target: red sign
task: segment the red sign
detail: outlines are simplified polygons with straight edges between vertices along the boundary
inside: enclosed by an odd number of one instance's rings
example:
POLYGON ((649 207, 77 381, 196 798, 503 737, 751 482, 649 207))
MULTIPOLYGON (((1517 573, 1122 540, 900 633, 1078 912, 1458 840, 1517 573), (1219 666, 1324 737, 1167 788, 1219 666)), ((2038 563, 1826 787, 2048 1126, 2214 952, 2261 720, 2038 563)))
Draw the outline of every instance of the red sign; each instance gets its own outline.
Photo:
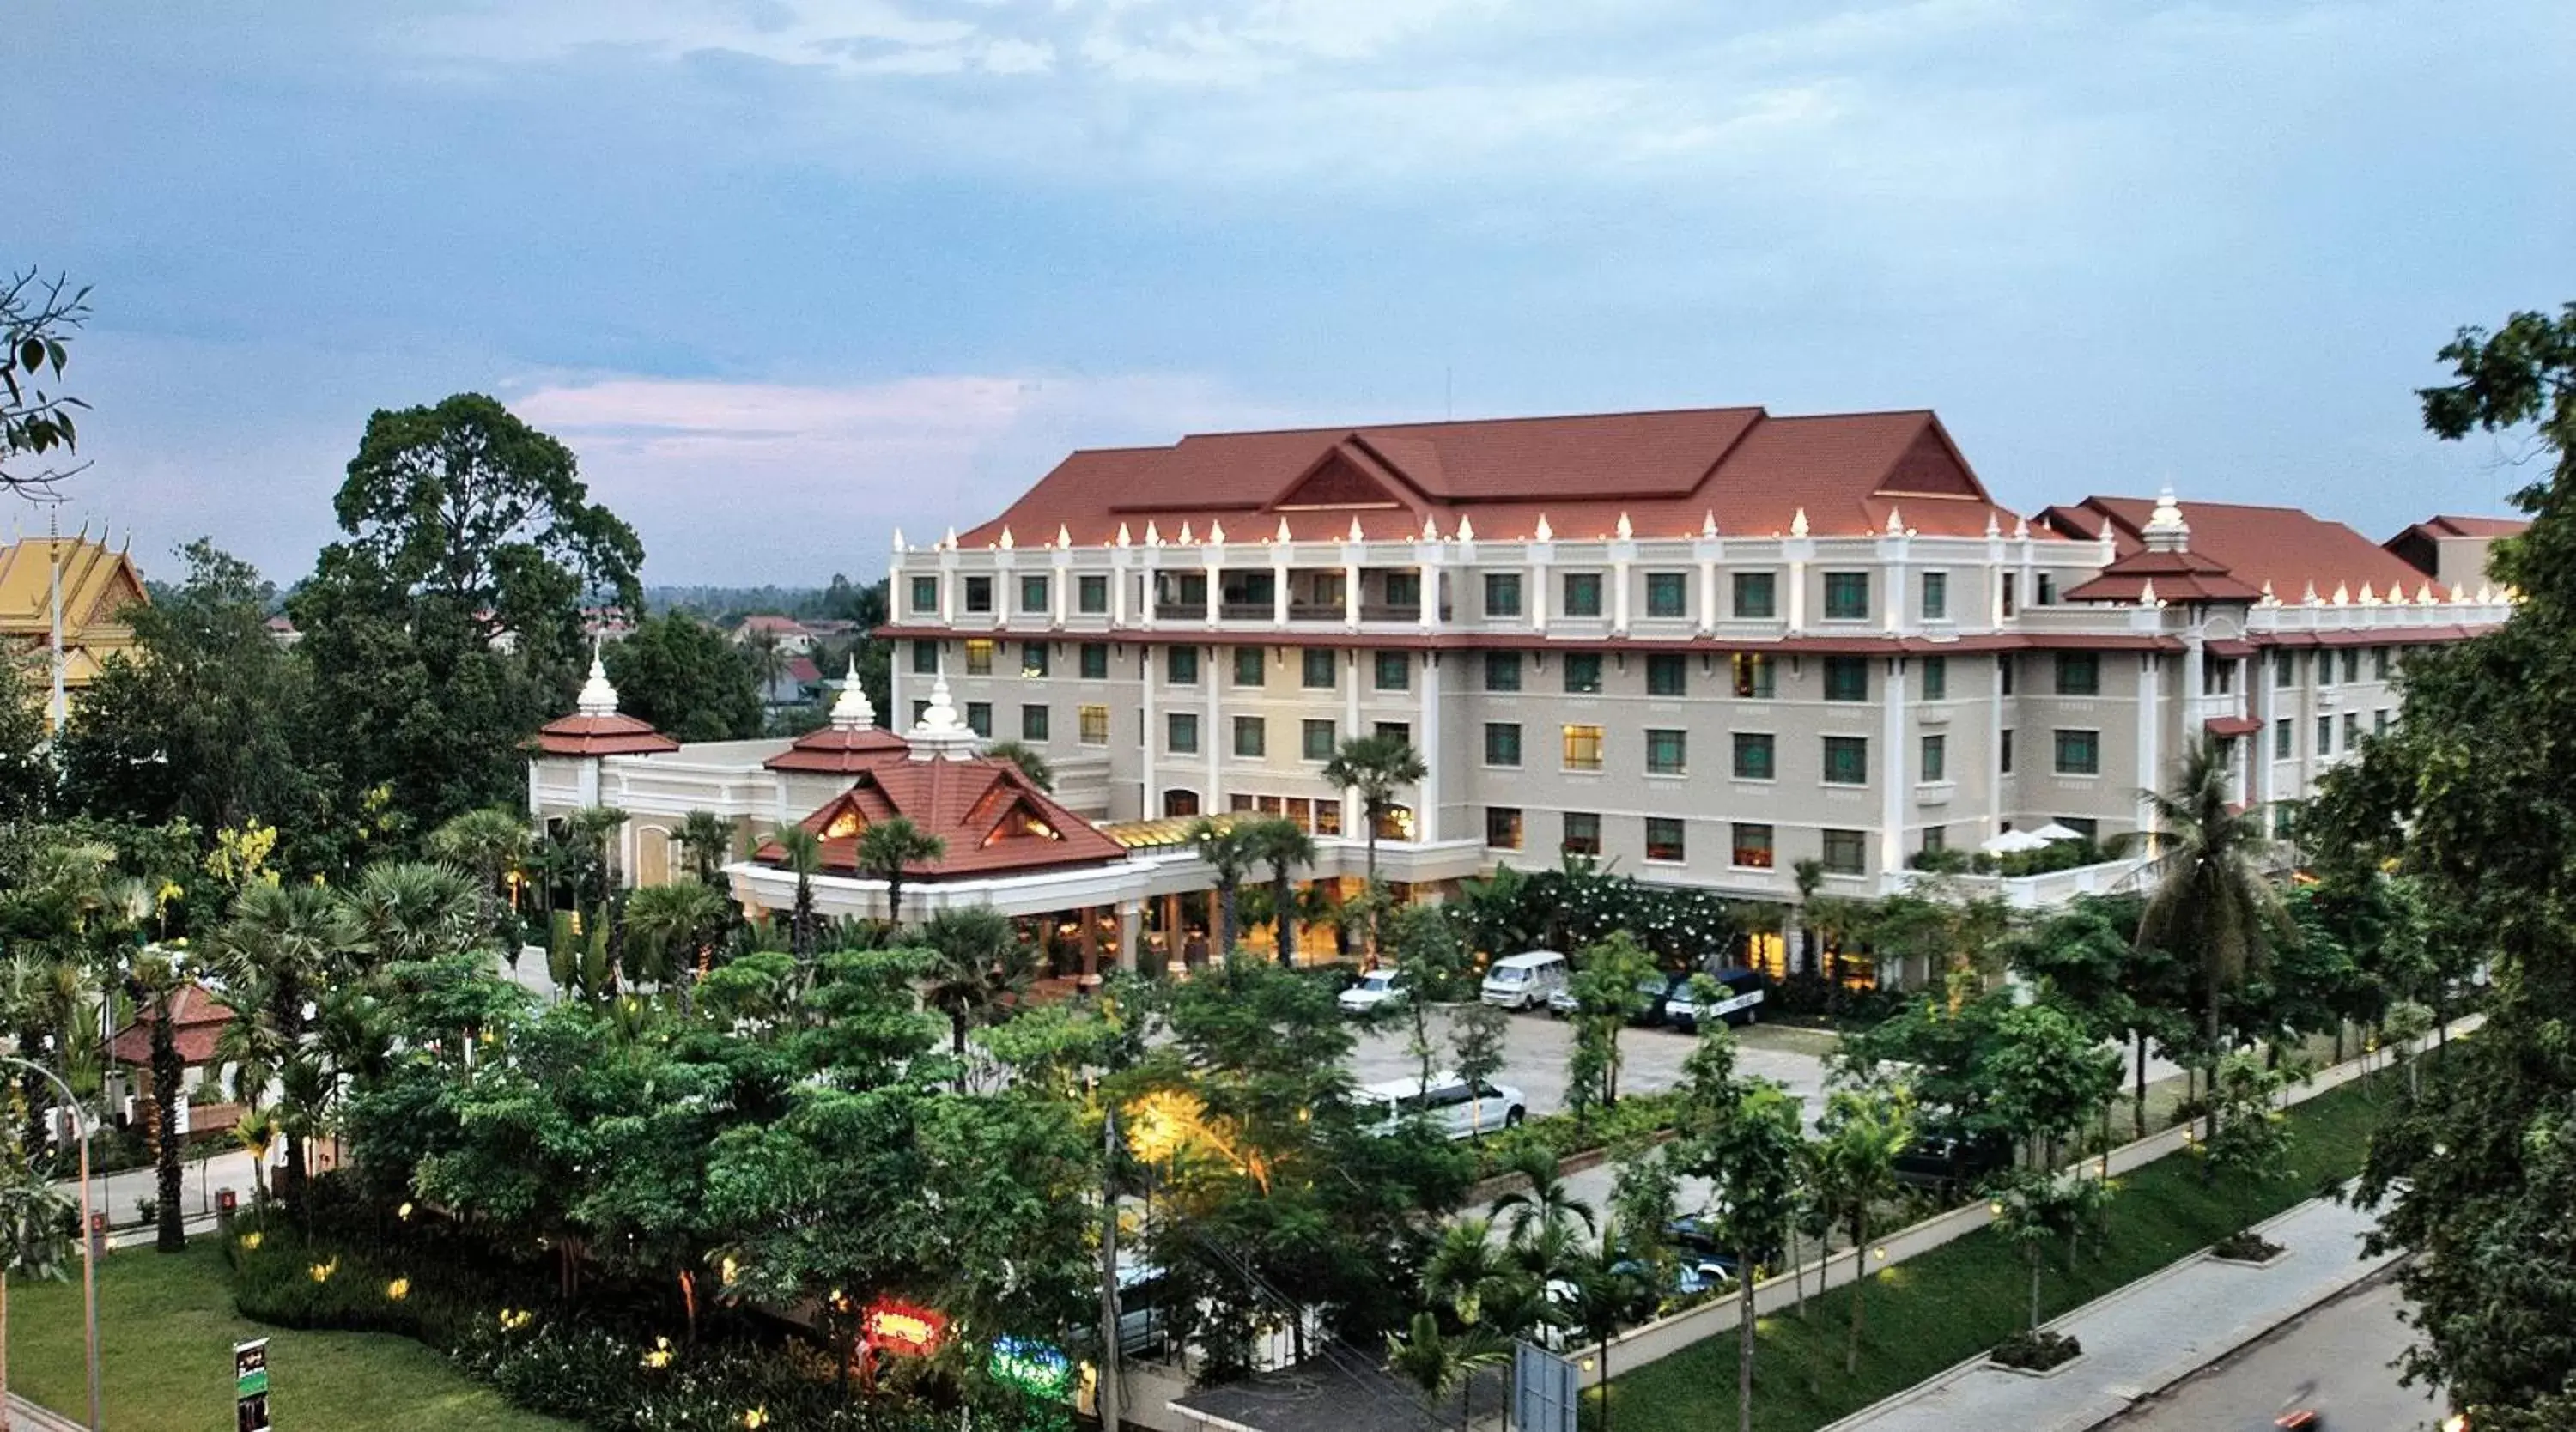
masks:
POLYGON ((863 1336, 868 1347, 906 1356, 928 1356, 936 1349, 945 1334, 947 1320, 939 1312, 882 1299, 869 1305, 863 1320, 863 1336))

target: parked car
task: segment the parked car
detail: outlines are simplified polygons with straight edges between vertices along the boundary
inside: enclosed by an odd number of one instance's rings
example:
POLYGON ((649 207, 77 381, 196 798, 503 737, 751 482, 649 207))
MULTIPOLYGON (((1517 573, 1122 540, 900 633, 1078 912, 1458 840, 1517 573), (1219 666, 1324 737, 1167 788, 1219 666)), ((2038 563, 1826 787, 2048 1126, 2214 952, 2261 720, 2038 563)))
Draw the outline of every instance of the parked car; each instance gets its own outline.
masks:
POLYGON ((1524 1010, 1544 1005, 1551 994, 1564 987, 1569 977, 1570 964, 1561 952, 1535 949, 1496 960, 1487 972, 1480 989, 1482 1002, 1509 1009, 1524 1010))
POLYGON ((1411 993, 1401 972, 1390 966, 1364 972, 1353 985, 1340 993, 1336 1002, 1344 1014, 1364 1015, 1386 1007, 1398 1006, 1410 999, 1411 993))
MULTIPOLYGON (((1651 1027, 1666 1023, 1668 1003, 1677 998, 1688 998, 1688 977, 1657 973, 1641 981, 1638 987, 1643 1003, 1630 1015, 1630 1023, 1651 1027)), ((1578 1010, 1579 1004, 1568 984, 1551 993, 1546 1002, 1551 1015, 1560 1018, 1570 1016, 1578 1010)))
MULTIPOLYGON (((1708 1265, 1716 1269, 1728 1280, 1732 1280, 1737 1261, 1735 1250, 1721 1243, 1716 1229, 1699 1215, 1684 1215, 1669 1222, 1665 1228, 1665 1239, 1682 1252, 1687 1260, 1708 1265)), ((1755 1261, 1762 1266, 1778 1267, 1784 1259, 1782 1250, 1775 1247, 1760 1251, 1755 1261)))
POLYGON ((2014 1152, 2010 1139, 1997 1134, 1975 1139, 1936 1135, 1921 1138, 1897 1154, 1892 1165, 1898 1182, 1949 1196, 1977 1185, 1989 1175, 2013 1164, 2014 1152))
MULTIPOLYGON (((1667 1297, 1692 1297, 1731 1287, 1735 1281, 1731 1267, 1706 1258, 1684 1257, 1675 1262, 1667 1287, 1661 1293, 1667 1297)), ((1642 1277, 1648 1269, 1638 1260, 1624 1260, 1613 1266, 1613 1271, 1629 1277, 1642 1277)))
POLYGON ((1703 1012, 1690 979, 1680 980, 1665 1005, 1665 1019, 1682 1032, 1695 1033, 1704 1018, 1720 1018, 1730 1025, 1741 1026, 1758 1023, 1769 982, 1764 972, 1744 966, 1713 972, 1710 977, 1721 987, 1722 995, 1716 1003, 1703 1012))
POLYGON ((1434 1074, 1427 1084, 1410 1078, 1363 1086, 1353 1096, 1362 1126, 1379 1133, 1394 1133, 1411 1117, 1423 1116, 1452 1141, 1520 1125, 1526 1117, 1526 1100, 1520 1089, 1486 1081, 1472 1090, 1462 1077, 1447 1071, 1434 1074))

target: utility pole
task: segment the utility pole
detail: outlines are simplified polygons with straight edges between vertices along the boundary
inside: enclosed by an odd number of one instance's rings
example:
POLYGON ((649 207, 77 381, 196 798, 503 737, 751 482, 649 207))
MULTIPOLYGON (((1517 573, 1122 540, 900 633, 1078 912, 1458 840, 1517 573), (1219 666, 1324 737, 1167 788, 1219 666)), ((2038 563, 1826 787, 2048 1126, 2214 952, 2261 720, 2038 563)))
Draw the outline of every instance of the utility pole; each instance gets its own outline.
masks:
POLYGON ((1114 1106, 1104 1100, 1104 1156, 1103 1189, 1104 1221, 1101 1242, 1101 1290, 1102 1348, 1096 1400, 1097 1409, 1103 1432, 1120 1432, 1120 1344, 1116 1252, 1118 1213, 1114 1173, 1117 1147, 1114 1106))

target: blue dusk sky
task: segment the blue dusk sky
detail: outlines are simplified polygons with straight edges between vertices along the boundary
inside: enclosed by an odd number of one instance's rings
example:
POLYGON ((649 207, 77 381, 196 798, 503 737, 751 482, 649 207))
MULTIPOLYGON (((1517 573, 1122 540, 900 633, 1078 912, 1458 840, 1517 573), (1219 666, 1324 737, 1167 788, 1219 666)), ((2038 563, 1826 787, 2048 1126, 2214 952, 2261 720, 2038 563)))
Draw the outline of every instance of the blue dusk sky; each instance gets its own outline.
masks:
POLYGON ((891 527, 921 539, 986 518, 1075 446, 1165 442, 1190 430, 1726 404, 1792 412, 1934 407, 1997 497, 2025 511, 2099 491, 2303 504, 2381 537, 2433 511, 2498 511, 2529 454, 2493 441, 2440 446, 2421 433, 2413 396, 2453 328, 2576 298, 2575 6, 2561 0, 2135 3, 2119 0, 453 0, 223 5, 26 0, 11 9, 14 190, 0 256, 92 282, 97 315, 71 370, 91 405, 71 520, 131 533, 149 568, 201 533, 291 582, 331 533, 329 500, 369 411, 486 390, 575 447, 594 493, 639 528, 652 582, 792 583, 881 574, 891 527))

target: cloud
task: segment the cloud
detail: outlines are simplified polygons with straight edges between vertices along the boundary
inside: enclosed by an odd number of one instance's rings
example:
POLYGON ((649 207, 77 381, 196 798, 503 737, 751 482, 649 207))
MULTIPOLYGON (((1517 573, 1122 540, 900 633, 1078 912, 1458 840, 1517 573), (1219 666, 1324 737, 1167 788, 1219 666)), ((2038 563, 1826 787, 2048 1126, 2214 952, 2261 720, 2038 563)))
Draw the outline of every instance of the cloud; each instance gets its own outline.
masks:
POLYGON ((649 550, 648 581, 740 580, 747 571, 809 576, 878 573, 895 527, 919 540, 990 517, 1076 447, 1169 442, 1188 430, 1286 424, 1305 416, 1246 399, 1210 379, 1184 374, 949 375, 864 383, 817 385, 614 376, 542 383, 508 398, 512 411, 574 447, 594 496, 637 527, 649 550))

